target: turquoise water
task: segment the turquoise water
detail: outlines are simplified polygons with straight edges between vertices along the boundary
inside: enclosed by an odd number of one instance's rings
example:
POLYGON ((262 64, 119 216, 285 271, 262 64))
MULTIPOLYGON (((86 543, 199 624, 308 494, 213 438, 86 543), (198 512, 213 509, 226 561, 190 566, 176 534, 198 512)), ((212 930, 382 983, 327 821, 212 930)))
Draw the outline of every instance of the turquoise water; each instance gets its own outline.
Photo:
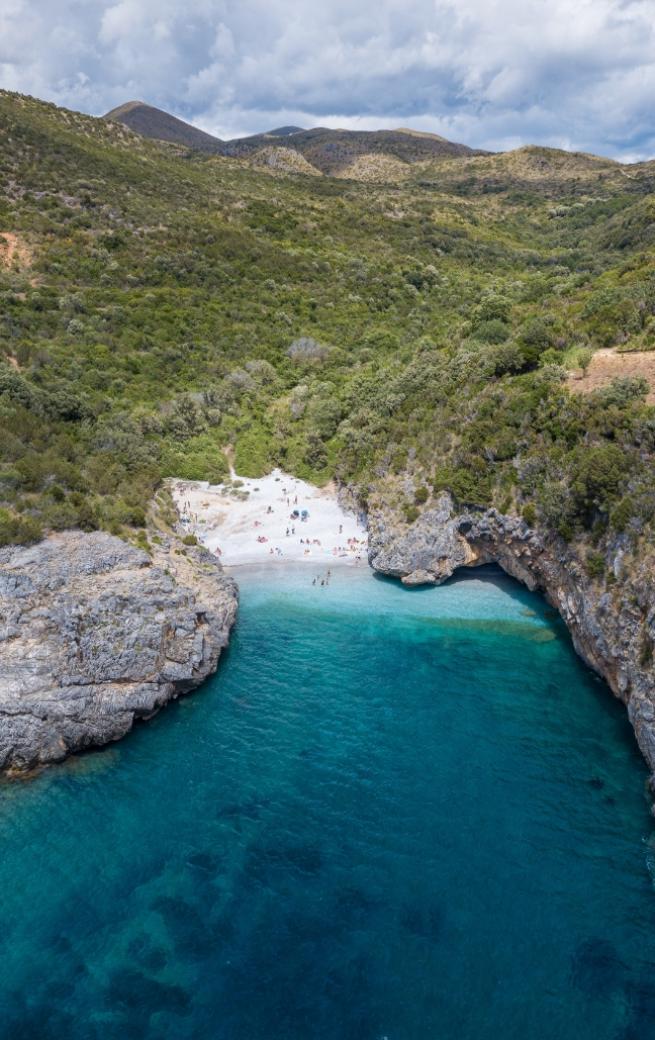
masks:
POLYGON ((230 1040, 637 1040, 655 1036, 655 894, 649 871, 653 828, 644 791, 646 773, 621 706, 575 657, 565 633, 541 601, 494 571, 479 572, 438 589, 408 591, 363 569, 337 571, 328 587, 311 586, 306 566, 291 572, 242 573, 242 608, 232 644, 215 679, 114 746, 46 772, 31 782, 0 786, 0 1037, 11 1038, 230 1040))

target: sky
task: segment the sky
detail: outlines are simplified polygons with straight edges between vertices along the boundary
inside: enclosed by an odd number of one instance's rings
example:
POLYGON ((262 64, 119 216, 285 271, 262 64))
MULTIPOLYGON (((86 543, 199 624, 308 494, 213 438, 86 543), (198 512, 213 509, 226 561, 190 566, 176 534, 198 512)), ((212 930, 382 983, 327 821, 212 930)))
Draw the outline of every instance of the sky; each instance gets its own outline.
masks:
POLYGON ((530 143, 594 152, 630 162, 655 156, 655 0, 108 0, 0 0, 0 86, 98 116, 127 100, 144 100, 225 139, 289 124, 367 129, 404 126, 437 133, 475 147, 503 150, 530 143))

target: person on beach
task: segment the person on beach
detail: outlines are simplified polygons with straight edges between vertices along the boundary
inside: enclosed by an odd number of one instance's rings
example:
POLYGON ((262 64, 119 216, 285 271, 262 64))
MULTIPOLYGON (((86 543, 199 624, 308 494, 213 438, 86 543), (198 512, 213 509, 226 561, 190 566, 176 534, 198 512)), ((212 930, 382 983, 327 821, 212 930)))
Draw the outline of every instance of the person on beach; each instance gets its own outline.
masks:
POLYGON ((286 537, 289 537, 290 531, 289 533, 289 529, 287 526, 286 531, 286 537))

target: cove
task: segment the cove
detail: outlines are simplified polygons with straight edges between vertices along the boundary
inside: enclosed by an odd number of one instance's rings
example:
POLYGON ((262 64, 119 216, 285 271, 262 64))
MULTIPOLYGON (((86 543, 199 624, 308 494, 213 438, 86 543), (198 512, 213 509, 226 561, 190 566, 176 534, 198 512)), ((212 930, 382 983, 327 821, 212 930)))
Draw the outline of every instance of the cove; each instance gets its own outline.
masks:
POLYGON ((328 587, 311 585, 311 567, 238 571, 242 606, 232 642, 215 678, 113 746, 47 771, 32 781, 0 786, 0 1037, 167 1038, 171 1040, 488 1040, 635 1040, 652 1036, 655 1020, 655 898, 650 873, 653 827, 643 786, 647 776, 623 708, 577 659, 564 628, 544 603, 493 568, 478 569, 437 588, 409 591, 362 568, 335 568, 328 587))

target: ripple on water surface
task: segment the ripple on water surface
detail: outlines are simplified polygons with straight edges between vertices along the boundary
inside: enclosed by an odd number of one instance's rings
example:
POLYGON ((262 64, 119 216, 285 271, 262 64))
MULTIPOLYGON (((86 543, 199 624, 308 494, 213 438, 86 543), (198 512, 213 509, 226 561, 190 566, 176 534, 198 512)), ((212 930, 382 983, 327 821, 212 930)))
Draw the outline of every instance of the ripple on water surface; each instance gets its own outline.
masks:
POLYGON ((31 782, 0 787, 1 911, 0 1037, 169 1038, 176 1040, 379 1040, 506 1040, 629 1040, 653 1036, 655 1017, 655 899, 648 871, 652 830, 643 788, 646 775, 622 708, 574 656, 565 632, 543 602, 494 571, 479 572, 438 589, 408 591, 363 569, 335 568, 328 586, 312 585, 313 571, 305 567, 240 572, 241 611, 233 642, 215 679, 113 747, 49 771, 31 782))

